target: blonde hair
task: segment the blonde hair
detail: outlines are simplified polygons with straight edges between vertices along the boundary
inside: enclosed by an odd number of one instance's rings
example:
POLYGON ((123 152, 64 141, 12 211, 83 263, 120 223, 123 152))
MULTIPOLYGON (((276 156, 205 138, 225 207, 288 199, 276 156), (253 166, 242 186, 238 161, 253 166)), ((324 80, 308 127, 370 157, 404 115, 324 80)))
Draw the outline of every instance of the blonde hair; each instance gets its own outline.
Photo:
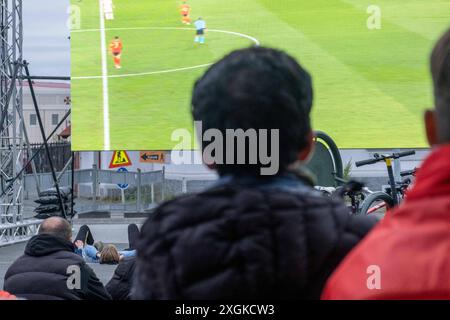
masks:
POLYGON ((110 244, 105 246, 102 250, 100 254, 100 263, 103 264, 118 264, 120 260, 120 256, 118 251, 116 247, 110 244))

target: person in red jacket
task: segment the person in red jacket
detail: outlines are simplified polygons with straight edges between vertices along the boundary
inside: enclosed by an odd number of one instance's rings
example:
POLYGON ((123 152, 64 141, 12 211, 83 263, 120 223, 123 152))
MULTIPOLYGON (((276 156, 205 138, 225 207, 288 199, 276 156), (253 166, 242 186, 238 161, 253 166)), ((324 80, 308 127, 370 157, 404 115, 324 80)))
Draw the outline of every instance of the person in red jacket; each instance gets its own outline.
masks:
POLYGON ((0 289, 0 300, 15 300, 18 298, 14 295, 10 294, 7 292, 5 291, 1 291, 0 289))
POLYGON ((322 294, 322 299, 331 300, 364 299, 450 299, 450 28, 436 45, 431 58, 431 69, 434 83, 435 103, 435 110, 425 112, 426 133, 433 150, 418 172, 415 186, 410 190, 404 203, 397 209, 388 213, 385 219, 347 256, 328 281, 322 294))

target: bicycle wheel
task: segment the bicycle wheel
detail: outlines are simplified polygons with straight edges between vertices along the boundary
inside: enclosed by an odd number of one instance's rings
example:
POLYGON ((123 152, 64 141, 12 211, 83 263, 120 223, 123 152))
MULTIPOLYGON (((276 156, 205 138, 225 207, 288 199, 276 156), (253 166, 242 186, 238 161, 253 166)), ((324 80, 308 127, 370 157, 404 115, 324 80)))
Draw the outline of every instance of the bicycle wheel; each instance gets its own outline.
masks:
POLYGON ((385 213, 386 211, 394 206, 394 201, 391 196, 384 192, 376 192, 367 196, 367 197, 363 202, 361 206, 360 214, 365 215, 369 215, 375 213, 385 213))
POLYGON ((317 154, 312 158, 309 166, 316 175, 319 180, 327 177, 329 173, 333 175, 331 179, 332 181, 330 185, 337 186, 343 185, 343 181, 338 181, 343 179, 343 167, 341 155, 339 149, 334 141, 330 136, 325 133, 321 131, 315 131, 315 138, 316 150, 317 154), (333 168, 331 172, 324 174, 324 165, 329 162, 324 160, 331 160, 333 168))

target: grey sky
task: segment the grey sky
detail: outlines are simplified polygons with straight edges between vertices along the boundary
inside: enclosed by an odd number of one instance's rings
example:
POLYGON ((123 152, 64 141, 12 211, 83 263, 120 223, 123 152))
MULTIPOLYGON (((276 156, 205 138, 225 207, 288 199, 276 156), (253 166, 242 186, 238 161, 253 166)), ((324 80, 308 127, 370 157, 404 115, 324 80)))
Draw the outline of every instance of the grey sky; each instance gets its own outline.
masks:
POLYGON ((35 75, 64 76, 70 76, 70 43, 68 39, 69 31, 66 25, 68 17, 67 11, 70 0, 23 0, 24 46, 24 59, 28 60, 30 64, 30 74, 35 75))

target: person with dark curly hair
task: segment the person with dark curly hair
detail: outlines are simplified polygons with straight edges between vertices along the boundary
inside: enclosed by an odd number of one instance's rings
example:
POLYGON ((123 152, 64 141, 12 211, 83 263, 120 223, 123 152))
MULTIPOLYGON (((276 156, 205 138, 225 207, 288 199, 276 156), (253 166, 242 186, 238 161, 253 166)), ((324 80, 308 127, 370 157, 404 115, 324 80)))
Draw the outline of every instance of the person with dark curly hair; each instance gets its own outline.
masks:
POLYGON ((204 154, 214 144, 215 154, 230 161, 209 162, 208 166, 219 173, 220 179, 212 188, 198 194, 185 195, 160 205, 144 224, 137 246, 136 276, 132 296, 136 299, 318 299, 326 280, 340 262, 374 225, 376 221, 366 217, 351 217, 347 208, 341 201, 329 198, 314 190, 312 183, 300 168, 309 158, 313 148, 313 134, 310 117, 313 101, 312 77, 295 59, 282 51, 261 47, 234 51, 211 67, 196 83, 192 99, 192 112, 194 120, 202 123, 200 135, 213 131, 225 137, 230 132, 257 133, 256 140, 246 139, 239 144, 222 144, 203 138, 201 146, 204 154), (267 165, 266 160, 253 154, 258 149, 275 150, 273 157, 279 159, 277 169, 268 172, 262 171, 267 165), (275 133, 267 146, 263 136, 275 133))

